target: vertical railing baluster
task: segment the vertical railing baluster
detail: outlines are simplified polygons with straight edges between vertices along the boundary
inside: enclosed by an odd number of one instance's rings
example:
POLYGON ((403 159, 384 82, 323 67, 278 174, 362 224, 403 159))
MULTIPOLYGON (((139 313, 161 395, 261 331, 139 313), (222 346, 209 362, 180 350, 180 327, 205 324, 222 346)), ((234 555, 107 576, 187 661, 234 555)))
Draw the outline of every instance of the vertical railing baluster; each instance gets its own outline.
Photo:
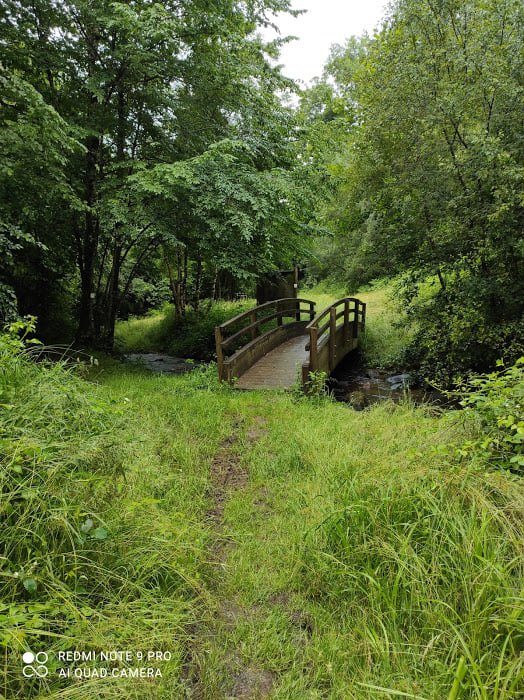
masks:
POLYGON ((275 313, 279 313, 280 314, 277 318, 277 324, 278 326, 282 326, 283 322, 283 315, 285 312, 285 304, 283 309, 282 306, 277 300, 275 303, 275 313))
POLYGON ((318 371, 318 328, 314 326, 310 328, 310 371, 318 371))
MULTIPOLYGON (((259 333, 259 331, 258 327, 254 327, 250 329, 251 340, 255 340, 259 333)), ((250 314, 249 319, 250 317, 250 324, 256 323, 257 319, 257 315, 256 310, 253 310, 250 314)))
POLYGON ((336 331, 336 321, 337 311, 335 306, 331 306, 330 310, 329 333, 329 370, 332 371, 335 367, 336 331))
POLYGON ((350 311, 349 300, 345 300, 344 305, 344 329, 343 334, 344 340, 344 344, 347 344, 350 339, 349 313, 350 311))
POLYGON ((216 352, 217 358, 217 364, 219 379, 221 382, 223 379, 223 368, 224 358, 222 345, 223 339, 222 332, 220 327, 216 327, 215 330, 216 352))

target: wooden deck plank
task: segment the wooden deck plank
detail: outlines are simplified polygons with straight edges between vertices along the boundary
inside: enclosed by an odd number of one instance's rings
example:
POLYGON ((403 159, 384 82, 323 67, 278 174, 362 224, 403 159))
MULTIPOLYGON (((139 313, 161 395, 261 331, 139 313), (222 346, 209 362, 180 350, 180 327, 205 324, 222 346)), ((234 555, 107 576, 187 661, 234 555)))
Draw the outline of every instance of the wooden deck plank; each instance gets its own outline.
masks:
POLYGON ((285 342, 265 355, 242 375, 237 381, 235 386, 242 389, 288 389, 298 380, 301 364, 309 359, 309 354, 305 349, 309 339, 309 335, 301 335, 285 342))

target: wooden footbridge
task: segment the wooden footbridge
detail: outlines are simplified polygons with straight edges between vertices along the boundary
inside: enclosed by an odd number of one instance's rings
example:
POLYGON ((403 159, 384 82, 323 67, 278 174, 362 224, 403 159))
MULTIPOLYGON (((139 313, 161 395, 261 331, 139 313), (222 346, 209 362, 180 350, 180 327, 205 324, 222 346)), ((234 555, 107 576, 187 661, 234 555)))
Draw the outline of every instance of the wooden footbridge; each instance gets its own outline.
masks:
POLYGON ((215 329, 216 349, 219 376, 222 381, 235 382, 235 386, 245 389, 290 388, 299 378, 306 390, 310 379, 310 373, 322 371, 330 374, 345 356, 358 345, 359 337, 365 326, 366 305, 358 299, 349 297, 338 300, 315 316, 315 303, 306 299, 284 298, 262 304, 229 320, 215 329))

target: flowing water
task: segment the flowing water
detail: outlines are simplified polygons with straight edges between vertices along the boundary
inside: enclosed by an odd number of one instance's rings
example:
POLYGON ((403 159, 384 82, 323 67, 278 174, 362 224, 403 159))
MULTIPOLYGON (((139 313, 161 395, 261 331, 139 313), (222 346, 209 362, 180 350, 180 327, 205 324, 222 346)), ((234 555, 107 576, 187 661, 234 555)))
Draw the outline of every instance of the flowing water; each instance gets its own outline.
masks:
POLYGON ((328 382, 329 388, 336 400, 352 405, 356 410, 361 410, 376 403, 387 400, 398 402, 407 398, 417 404, 427 403, 441 405, 445 405, 449 402, 444 395, 418 379, 414 374, 406 372, 394 372, 365 367, 356 353, 350 353, 340 364, 332 374, 328 382))
POLYGON ((154 372, 163 373, 182 374, 192 370, 199 365, 193 361, 160 353, 132 353, 124 356, 125 361, 134 363, 139 365, 154 372))

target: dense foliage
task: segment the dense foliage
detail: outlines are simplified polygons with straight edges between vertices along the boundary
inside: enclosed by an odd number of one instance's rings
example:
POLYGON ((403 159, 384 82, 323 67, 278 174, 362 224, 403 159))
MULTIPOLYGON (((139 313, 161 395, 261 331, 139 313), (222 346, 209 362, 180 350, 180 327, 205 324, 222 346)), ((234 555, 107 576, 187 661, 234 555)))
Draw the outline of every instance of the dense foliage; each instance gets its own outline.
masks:
POLYGON ((419 325, 410 359, 421 363, 425 373, 446 381, 470 368, 490 368, 500 356, 510 361, 522 354, 524 286, 523 207, 524 155, 522 140, 524 105, 524 21, 522 3, 517 0, 463 2, 459 0, 398 0, 381 32, 373 38, 336 48, 327 66, 325 80, 312 88, 303 105, 306 133, 306 152, 314 167, 327 204, 318 209, 318 221, 335 233, 334 241, 325 238, 320 247, 321 273, 345 274, 351 287, 381 276, 402 273, 401 291, 419 325), (428 279, 434 287, 430 295, 426 294, 428 279))
POLYGON ((289 0, 209 3, 205 0, 113 2, 7 0, 0 9, 0 44, 2 48, 2 179, 0 245, 2 256, 2 307, 12 306, 10 288, 16 291, 21 312, 36 313, 47 337, 59 320, 63 338, 68 310, 76 319, 78 341, 112 346, 115 321, 137 275, 149 284, 169 276, 174 302, 182 315, 191 300, 197 308, 202 289, 209 295, 221 274, 242 280, 264 269, 286 264, 296 251, 297 209, 296 187, 282 174, 292 161, 292 115, 281 99, 291 86, 271 64, 280 42, 265 45, 256 30, 267 23, 270 12, 289 10, 289 0))
POLYGON ((519 358, 516 364, 508 368, 501 368, 488 374, 471 378, 467 386, 462 388, 458 395, 468 419, 473 418, 476 424, 477 438, 470 441, 462 447, 461 456, 468 457, 474 454, 486 466, 496 466, 524 474, 524 358, 519 358))

